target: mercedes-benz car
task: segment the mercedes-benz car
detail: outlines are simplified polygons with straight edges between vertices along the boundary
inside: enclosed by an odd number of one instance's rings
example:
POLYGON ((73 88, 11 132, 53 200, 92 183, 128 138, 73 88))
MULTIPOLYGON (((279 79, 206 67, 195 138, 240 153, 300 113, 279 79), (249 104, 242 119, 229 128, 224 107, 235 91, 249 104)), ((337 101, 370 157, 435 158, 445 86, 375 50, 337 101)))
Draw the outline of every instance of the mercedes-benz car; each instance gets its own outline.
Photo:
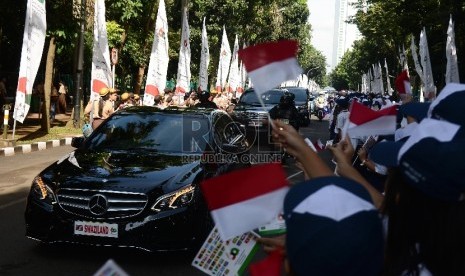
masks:
POLYGON ((73 139, 72 144, 76 149, 45 169, 34 178, 27 200, 25 215, 27 237, 46 243, 70 243, 101 246, 134 247, 150 251, 191 249, 201 244, 212 228, 212 221, 198 185, 204 179, 247 165, 237 161, 239 156, 248 151, 243 131, 225 111, 202 109, 185 110, 175 109, 160 110, 154 107, 129 107, 115 113, 101 124, 87 139, 80 137, 73 139))

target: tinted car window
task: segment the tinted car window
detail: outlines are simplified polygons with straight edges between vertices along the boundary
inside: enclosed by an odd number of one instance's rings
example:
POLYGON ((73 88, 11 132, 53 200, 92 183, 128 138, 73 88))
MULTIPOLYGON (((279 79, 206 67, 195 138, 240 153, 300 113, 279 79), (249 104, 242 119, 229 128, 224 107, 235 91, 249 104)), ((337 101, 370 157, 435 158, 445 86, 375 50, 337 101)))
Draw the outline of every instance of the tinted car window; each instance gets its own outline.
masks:
MULTIPOLYGON (((271 91, 267 91, 261 95, 262 101, 263 99, 264 104, 271 104, 275 105, 279 103, 280 99, 283 94, 283 92, 279 90, 269 90, 271 91)), ((252 105, 256 104, 260 104, 256 93, 252 91, 253 92, 245 93, 243 94, 240 99, 240 103, 247 104, 252 104, 252 105)))
POLYGON ((295 96, 295 101, 304 102, 305 102, 308 100, 307 97, 307 90, 304 88, 284 88, 286 89, 290 92, 294 94, 295 96))
POLYGON ((205 136, 207 136, 210 130, 208 118, 203 115, 168 114, 154 113, 151 114, 144 113, 140 114, 115 114, 99 128, 96 131, 90 138, 86 144, 86 148, 94 150, 103 150, 107 149, 118 150, 124 150, 139 149, 163 152, 182 153, 198 153, 203 151, 206 146, 205 136))
POLYGON ((237 124, 233 121, 231 117, 225 115, 221 115, 216 118, 214 122, 215 128, 215 141, 218 145, 227 144, 235 144, 238 138, 242 133, 237 124))

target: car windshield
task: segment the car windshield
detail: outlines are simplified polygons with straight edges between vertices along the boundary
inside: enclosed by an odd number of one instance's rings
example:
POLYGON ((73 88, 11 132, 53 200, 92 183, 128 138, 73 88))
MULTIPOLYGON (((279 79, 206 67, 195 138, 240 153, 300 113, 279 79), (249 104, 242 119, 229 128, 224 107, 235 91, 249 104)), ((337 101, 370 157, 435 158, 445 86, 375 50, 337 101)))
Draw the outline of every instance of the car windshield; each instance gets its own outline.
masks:
POLYGON ((307 90, 304 88, 284 88, 286 89, 290 92, 295 95, 295 101, 301 102, 305 102, 308 100, 307 97, 307 90))
POLYGON ((201 153, 206 147, 210 127, 209 120, 205 115, 197 114, 175 114, 153 113, 123 113, 121 114, 115 114, 99 128, 95 131, 86 144, 87 148, 93 150, 121 150, 136 151, 140 150, 173 153, 201 153))
MULTIPOLYGON (((279 104, 281 96, 284 94, 281 90, 269 90, 262 94, 261 97, 265 105, 274 105, 279 104)), ((256 93, 252 91, 253 92, 244 93, 241 98, 239 102, 243 104, 254 105, 260 105, 260 102, 258 98, 256 93)))

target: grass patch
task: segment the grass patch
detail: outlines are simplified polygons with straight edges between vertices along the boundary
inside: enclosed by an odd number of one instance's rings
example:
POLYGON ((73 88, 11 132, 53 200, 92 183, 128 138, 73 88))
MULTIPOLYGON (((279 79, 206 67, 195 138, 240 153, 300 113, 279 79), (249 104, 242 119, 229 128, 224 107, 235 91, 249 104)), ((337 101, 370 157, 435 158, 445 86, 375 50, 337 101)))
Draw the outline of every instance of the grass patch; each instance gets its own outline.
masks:
POLYGON ((49 133, 47 133, 43 130, 39 129, 17 140, 16 143, 18 145, 25 144, 29 144, 37 142, 42 142, 52 140, 58 140, 62 138, 76 136, 81 136, 83 131, 79 128, 67 127, 58 127, 56 126, 51 128, 49 133))

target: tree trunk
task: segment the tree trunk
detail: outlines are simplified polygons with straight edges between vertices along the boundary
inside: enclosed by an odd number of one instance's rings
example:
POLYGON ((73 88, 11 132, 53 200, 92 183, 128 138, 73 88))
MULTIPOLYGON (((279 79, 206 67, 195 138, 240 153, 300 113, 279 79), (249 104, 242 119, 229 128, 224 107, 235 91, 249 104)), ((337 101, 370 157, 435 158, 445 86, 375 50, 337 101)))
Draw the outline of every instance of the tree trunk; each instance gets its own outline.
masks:
POLYGON ((139 68, 135 85, 134 90, 134 94, 140 94, 141 87, 143 79, 145 72, 145 70, 146 66, 139 66, 139 68))
POLYGON ((53 78, 53 72, 56 48, 55 37, 51 36, 47 55, 45 75, 44 92, 44 96, 45 106, 42 114, 43 114, 41 125, 42 129, 49 133, 50 131, 50 101, 51 91, 53 83, 52 84, 53 78))

